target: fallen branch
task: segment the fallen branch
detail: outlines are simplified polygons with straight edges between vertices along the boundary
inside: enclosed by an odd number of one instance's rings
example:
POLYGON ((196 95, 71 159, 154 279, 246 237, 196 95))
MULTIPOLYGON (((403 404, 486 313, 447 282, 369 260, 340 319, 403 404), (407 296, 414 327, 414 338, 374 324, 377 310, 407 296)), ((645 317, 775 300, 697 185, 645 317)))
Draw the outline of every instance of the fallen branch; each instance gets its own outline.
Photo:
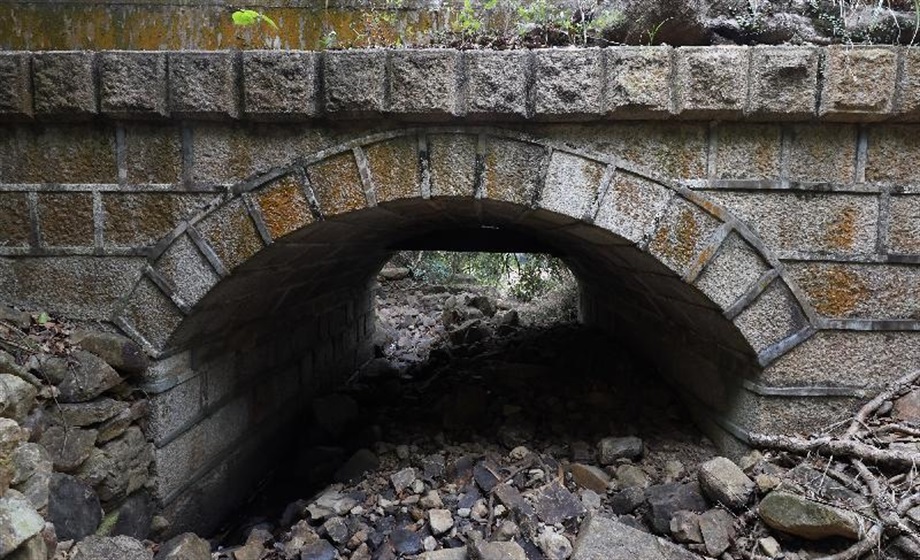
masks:
POLYGON ((880 449, 864 443, 848 439, 840 439, 827 436, 812 439, 751 433, 750 438, 752 446, 802 454, 813 452, 833 456, 838 456, 858 459, 878 465, 898 469, 913 468, 920 460, 920 454, 902 451, 880 449))
POLYGON ((892 383, 883 391, 863 406, 852 420, 844 435, 844 438, 850 438, 856 434, 859 430, 867 421, 868 417, 878 410, 881 405, 886 401, 891 399, 911 385, 920 378, 920 369, 908 373, 892 383))
POLYGON ((815 560, 856 560, 874 548, 879 545, 879 540, 882 533, 882 525, 874 525, 867 533, 865 537, 861 540, 845 550, 829 556, 821 557, 815 560))

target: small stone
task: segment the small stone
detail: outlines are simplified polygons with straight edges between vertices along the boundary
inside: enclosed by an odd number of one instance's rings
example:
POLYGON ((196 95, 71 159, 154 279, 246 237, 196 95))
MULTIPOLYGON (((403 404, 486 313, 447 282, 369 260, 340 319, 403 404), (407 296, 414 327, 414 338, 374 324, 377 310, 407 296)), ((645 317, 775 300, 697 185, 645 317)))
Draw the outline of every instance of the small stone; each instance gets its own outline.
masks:
POLYGON ((110 419, 129 408, 130 404, 122 401, 104 397, 86 403, 62 403, 52 410, 52 414, 59 417, 61 422, 68 426, 76 426, 81 427, 100 423, 110 419))
POLYGON ((515 522, 508 520, 503 521, 494 535, 498 541, 507 541, 515 539, 519 537, 521 533, 520 527, 515 522))
POLYGON ((612 465, 619 459, 628 459, 632 460, 641 457, 644 451, 644 445, 642 439, 632 436, 627 437, 610 437, 602 439, 598 444, 598 452, 599 460, 602 465, 612 465))
POLYGON ((551 527, 544 527, 537 539, 539 547, 545 556, 547 560, 566 560, 573 554, 573 546, 566 536, 557 532, 551 527))
POLYGON ((54 473, 51 478, 50 493, 48 507, 48 518, 55 526, 58 538, 62 540, 79 540, 94 533, 102 520, 102 509, 98 498, 92 487, 77 478, 66 474, 54 473))
POLYGON ((437 490, 429 490, 419 501, 419 505, 424 508, 428 509, 439 508, 443 507, 443 502, 439 493, 437 490))
POLYGON ((694 482, 685 484, 675 483, 662 484, 649 487, 646 491, 646 498, 650 506, 649 515, 649 521, 655 531, 661 534, 666 534, 670 529, 670 520, 677 511, 685 510, 695 512, 701 512, 707 510, 707 504, 701 493, 698 484, 694 482))
POLYGON ((586 512, 580 501, 556 480, 546 485, 531 492, 530 497, 537 516, 544 522, 551 525, 582 515, 586 512))
POLYGON ((727 511, 720 509, 711 509, 699 516, 699 527, 707 552, 711 556, 716 557, 720 555, 728 549, 731 543, 734 533, 733 527, 734 519, 727 511))
POLYGON ((628 464, 618 466, 616 470, 616 479, 620 488, 647 488, 651 483, 651 479, 645 471, 636 465, 628 464))
POLYGON ((600 468, 589 465, 574 463, 568 467, 575 482, 579 486, 593 491, 598 493, 605 494, 611 478, 600 468))
POLYGON ((473 468, 473 477, 479 487, 485 492, 490 492, 499 482, 501 478, 498 474, 498 468, 489 461, 481 461, 473 468))
POLYGON ((452 548, 423 553, 419 558, 419 560, 468 560, 467 547, 452 548))
POLYGON ((354 551, 348 560, 372 560, 372 555, 371 550, 367 544, 362 542, 354 551))
POLYGON ((700 530, 700 515, 696 513, 684 510, 675 512, 670 521, 670 531, 676 541, 683 543, 703 543, 703 537, 700 530))
POLYGON ((471 514, 471 508, 458 508, 457 511, 457 515, 460 517, 465 518, 469 518, 471 514))
POLYGON ((716 457, 704 463, 700 467, 698 476, 701 487, 706 496, 716 503, 720 503, 734 510, 744 507, 753 496, 755 484, 735 463, 724 457, 716 457))
POLYGON ((211 560, 211 555, 209 543, 193 533, 184 533, 173 538, 162 545, 156 555, 154 560, 211 560))
POLYGON ((642 504, 645 500, 645 494, 642 488, 634 487, 628 487, 616 493, 610 498, 609 503, 612 512, 619 515, 629 514, 642 504))
POLYGON ((425 485, 423 481, 417 478, 409 485, 412 492, 417 495, 422 493, 425 489, 425 485))
POLYGON ((265 551, 265 547, 261 543, 255 542, 248 542, 242 546, 237 548, 231 552, 232 560, 258 560, 265 551))
POLYGON ((902 396, 894 401, 891 416, 895 419, 905 422, 920 423, 920 389, 915 389, 902 396))
POLYGON ((446 469, 445 460, 442 454, 435 454, 424 457, 421 462, 423 472, 425 477, 431 479, 439 479, 443 477, 446 469))
POLYGON ((133 425, 138 421, 149 416, 149 403, 145 400, 140 400, 133 403, 128 409, 124 410, 98 427, 97 444, 100 445, 121 436, 133 425))
POLYGON ((85 351, 75 351, 73 355, 77 361, 76 367, 67 367, 62 380, 56 385, 59 391, 58 400, 65 403, 84 402, 92 400, 104 392, 121 383, 122 379, 112 367, 102 359, 95 355, 85 351))
POLYGON ((300 560, 335 560, 338 556, 336 548, 327 541, 321 539, 304 545, 300 550, 300 560))
POLYGON ((347 541, 350 536, 348 527, 344 520, 340 517, 332 517, 323 524, 323 528, 332 541, 337 544, 341 544, 347 541))
POLYGON ((686 472, 685 466, 681 461, 675 460, 668 460, 664 466, 664 482, 678 482, 685 476, 686 472))
POLYGON ((613 520, 597 515, 592 515, 582 524, 574 548, 572 560, 612 560, 616 559, 657 560, 699 560, 696 555, 671 542, 613 520))
POLYGON ((433 536, 429 535, 423 539, 423 546, 424 550, 429 552, 435 550, 438 545, 438 541, 433 536))
POLYGON ((775 558, 779 557, 782 551, 781 546, 775 538, 771 537, 767 537, 758 539, 758 545, 763 553, 770 558, 775 558))
POLYGON ((521 546, 514 542, 479 542, 474 545, 475 553, 470 552, 469 556, 475 559, 482 560, 527 560, 527 555, 521 546))
POLYGON ((484 499, 480 499, 473 505, 470 511, 471 518, 477 521, 484 521, 489 514, 489 509, 484 499))
POLYGON ((40 532, 45 527, 45 522, 32 505, 22 494, 14 490, 8 490, 0 499, 0 558, 5 557, 22 544, 40 532))
POLYGON ((855 514, 816 502, 788 492, 773 491, 760 502, 758 512, 766 524, 772 528, 810 540, 818 540, 829 537, 838 536, 854 540, 859 538, 862 534, 861 524, 855 514))
POLYGON ((589 512, 599 509, 602 504, 601 496, 597 493, 591 490, 584 490, 580 495, 582 503, 589 512))
POLYGON ((409 487, 416 478, 416 472, 414 468, 408 467, 397 472, 391 475, 390 479, 395 491, 399 494, 409 487))
POLYGON ((781 479, 775 475, 765 474, 759 474, 755 476, 754 481, 759 491, 763 493, 766 493, 771 491, 778 487, 781 483, 781 479))
POLYGON ((409 446, 404 444, 400 445, 397 445, 395 451, 397 456, 400 460, 404 460, 408 459, 410 455, 409 446))
POLYGON ((391 532, 389 538, 390 542, 397 553, 405 555, 419 554, 423 549, 422 539, 418 532, 406 528, 402 528, 391 532))
POLYGON ((519 461, 523 459, 532 452, 525 446, 518 446, 511 450, 509 454, 509 458, 513 461, 519 461))
POLYGON ((55 469, 64 472, 74 472, 90 457, 97 439, 97 431, 72 427, 53 426, 44 431, 39 442, 50 454, 55 469))
POLYGON ((434 535, 439 536, 448 532, 454 526, 454 521, 450 511, 446 509, 432 509, 428 511, 429 525, 431 530, 434 535))
POLYGON ((152 560, 154 554, 137 540, 127 536, 105 537, 90 535, 74 546, 71 555, 71 560, 111 560, 115 559, 124 560, 152 560))

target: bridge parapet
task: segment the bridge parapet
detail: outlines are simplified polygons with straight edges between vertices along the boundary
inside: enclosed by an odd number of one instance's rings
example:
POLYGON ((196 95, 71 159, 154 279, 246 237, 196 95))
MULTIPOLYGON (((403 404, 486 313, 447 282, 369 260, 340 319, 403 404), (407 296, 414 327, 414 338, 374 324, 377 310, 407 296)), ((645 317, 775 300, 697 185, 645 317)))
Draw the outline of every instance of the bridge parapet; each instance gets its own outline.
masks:
POLYGON ((496 120, 513 121, 581 121, 679 118, 766 121, 920 122, 920 49, 875 46, 783 47, 659 47, 575 48, 501 51, 437 49, 383 49, 332 51, 61 51, 0 53, 0 120, 74 121, 99 118, 143 120, 194 119, 258 121, 385 118, 406 121, 496 120))

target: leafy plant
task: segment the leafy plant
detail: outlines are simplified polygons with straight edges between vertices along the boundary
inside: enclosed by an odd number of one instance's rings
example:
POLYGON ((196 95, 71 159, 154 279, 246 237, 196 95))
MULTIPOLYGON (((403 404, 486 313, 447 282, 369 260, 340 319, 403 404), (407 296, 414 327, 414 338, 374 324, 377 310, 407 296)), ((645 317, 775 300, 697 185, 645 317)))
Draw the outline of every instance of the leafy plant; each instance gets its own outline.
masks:
POLYGON ((249 9, 244 9, 233 12, 232 17, 233 23, 238 26, 254 26, 263 22, 276 31, 280 31, 278 25, 269 17, 257 11, 249 9))

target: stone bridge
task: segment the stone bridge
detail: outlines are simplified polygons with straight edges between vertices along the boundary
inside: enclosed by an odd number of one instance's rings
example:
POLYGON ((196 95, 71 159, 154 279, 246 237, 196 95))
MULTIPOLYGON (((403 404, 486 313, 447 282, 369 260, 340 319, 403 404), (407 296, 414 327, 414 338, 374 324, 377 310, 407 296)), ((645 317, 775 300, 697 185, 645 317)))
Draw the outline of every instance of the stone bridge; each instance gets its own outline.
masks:
POLYGON ((626 47, 521 51, 426 50, 147 52, 1 52, 0 57, 0 301, 118 328, 141 344, 155 361, 140 385, 153 396, 149 435, 156 445, 157 494, 165 509, 188 526, 206 527, 233 497, 225 485, 248 484, 275 457, 289 425, 312 397, 335 387, 371 354, 374 275, 395 249, 429 247, 483 250, 545 250, 563 257, 581 281, 583 320, 633 341, 678 389, 704 429, 725 448, 738 450, 751 432, 811 431, 830 425, 858 406, 861 398, 920 363, 920 50, 878 47, 626 47))

